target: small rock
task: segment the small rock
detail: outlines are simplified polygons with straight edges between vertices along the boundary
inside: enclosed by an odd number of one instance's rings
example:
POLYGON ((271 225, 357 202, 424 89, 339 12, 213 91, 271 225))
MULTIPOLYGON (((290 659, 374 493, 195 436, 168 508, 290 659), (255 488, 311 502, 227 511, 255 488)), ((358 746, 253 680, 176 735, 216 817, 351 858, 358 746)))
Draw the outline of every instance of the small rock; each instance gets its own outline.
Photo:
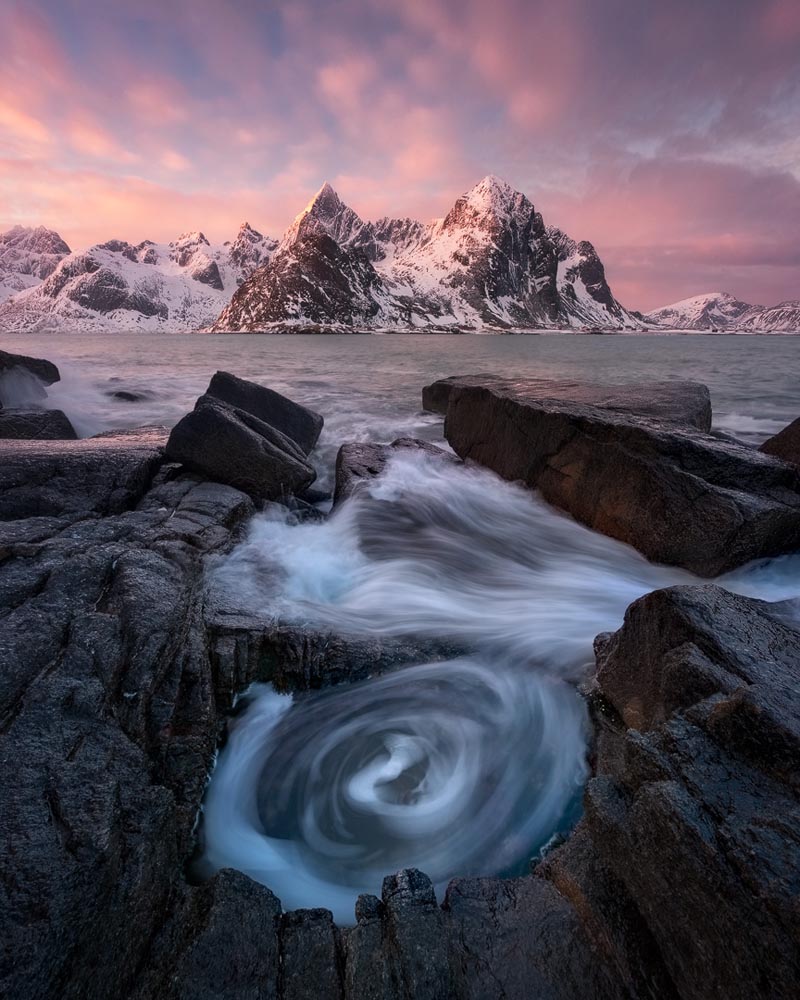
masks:
POLYGON ((763 443, 759 449, 763 452, 800 467, 800 418, 797 418, 780 432, 763 443))

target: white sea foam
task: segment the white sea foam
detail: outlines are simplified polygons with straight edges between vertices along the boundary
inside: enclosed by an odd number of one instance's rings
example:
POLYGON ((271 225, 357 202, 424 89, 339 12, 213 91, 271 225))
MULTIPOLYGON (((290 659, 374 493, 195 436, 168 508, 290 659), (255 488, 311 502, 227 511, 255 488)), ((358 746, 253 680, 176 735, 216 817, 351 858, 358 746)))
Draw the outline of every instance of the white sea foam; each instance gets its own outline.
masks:
MULTIPOLYGON (((654 588, 699 581, 687 572, 651 564, 630 547, 594 533, 544 504, 538 497, 483 470, 442 462, 418 452, 400 452, 368 492, 346 502, 324 523, 293 524, 276 510, 254 520, 247 538, 215 571, 216 582, 253 610, 366 635, 451 637, 474 651, 460 660, 405 668, 389 676, 295 701, 259 688, 250 707, 236 721, 211 782, 205 808, 205 871, 231 865, 270 885, 287 907, 324 905, 346 924, 358 892, 379 892, 381 877, 401 866, 417 865, 441 885, 453 874, 492 874, 514 869, 565 823, 585 773, 585 710, 571 683, 590 668, 594 635, 620 626, 627 605, 654 588)), ((800 555, 753 564, 718 581, 733 590, 775 601, 800 594, 800 555)))

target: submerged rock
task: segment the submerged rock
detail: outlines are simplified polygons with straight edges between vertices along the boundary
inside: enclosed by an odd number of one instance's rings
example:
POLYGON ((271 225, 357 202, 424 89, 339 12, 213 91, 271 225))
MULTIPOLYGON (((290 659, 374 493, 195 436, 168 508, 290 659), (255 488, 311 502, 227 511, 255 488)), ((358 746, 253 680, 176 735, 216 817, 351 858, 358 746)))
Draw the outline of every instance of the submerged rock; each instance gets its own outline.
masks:
MULTIPOLYGON (((481 385, 462 380, 450 387, 445 428, 447 440, 461 458, 477 461, 509 480, 518 480, 540 491, 543 498, 592 528, 634 546, 652 561, 680 566, 703 576, 715 576, 753 559, 785 553, 800 547, 800 475, 783 463, 746 446, 675 424, 676 408, 668 398, 660 400, 661 383, 650 387, 654 402, 648 404, 646 386, 633 387, 629 399, 621 386, 602 405, 583 401, 595 395, 596 387, 579 385, 559 395, 544 395, 541 383, 512 382, 481 385)), ((695 390, 690 391, 688 412, 700 420, 695 390)))
POLYGON ((458 462, 455 457, 442 449, 422 440, 411 438, 400 438, 388 445, 365 442, 349 442, 342 445, 337 455, 335 476, 334 507, 353 495, 382 473, 392 456, 403 450, 411 450, 422 451, 438 459, 449 462, 458 462))
POLYGON ((204 395, 198 399, 195 409, 180 420, 170 434, 166 449, 167 457, 209 477, 242 490, 252 496, 263 499, 277 499, 307 488, 316 478, 315 470, 306 462, 303 450, 280 431, 248 412, 230 405, 210 395, 204 395))
POLYGON ((305 456, 313 449, 320 435, 324 422, 322 416, 307 408, 268 388, 237 377, 227 372, 219 371, 212 378, 207 391, 208 395, 218 398, 236 408, 246 411, 279 431, 298 445, 305 456))
POLYGON ((800 418, 798 418, 785 428, 762 444, 760 450, 765 453, 800 467, 800 418))
POLYGON ((0 409, 0 438, 11 439, 30 439, 43 440, 76 439, 77 435, 70 421, 61 410, 25 409, 16 407, 0 409))

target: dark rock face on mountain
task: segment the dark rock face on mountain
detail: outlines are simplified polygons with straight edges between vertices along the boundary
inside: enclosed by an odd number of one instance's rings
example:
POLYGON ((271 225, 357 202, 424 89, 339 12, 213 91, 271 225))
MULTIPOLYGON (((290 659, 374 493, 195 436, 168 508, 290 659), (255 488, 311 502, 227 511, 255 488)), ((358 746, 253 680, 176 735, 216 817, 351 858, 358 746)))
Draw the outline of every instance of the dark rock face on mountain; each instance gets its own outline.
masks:
POLYGON ((27 409, 13 407, 0 409, 0 438, 13 439, 76 439, 77 435, 70 421, 61 410, 27 409))
POLYGON ((295 442, 306 456, 315 447, 325 421, 321 415, 268 388, 240 378, 227 372, 219 371, 212 378, 207 391, 209 395, 249 413, 275 428, 295 442))
POLYGON ((170 434, 166 449, 167 458, 217 481, 233 485, 254 497, 264 499, 277 499, 306 488, 314 481, 316 473, 306 462, 304 452, 289 438, 273 427, 244 410, 229 405, 210 395, 204 395, 198 399, 195 409, 179 421, 170 434))
POLYGON ((613 328, 639 329, 641 324, 618 304, 607 285, 602 264, 590 243, 576 244, 558 230, 547 230, 541 216, 526 197, 495 177, 488 177, 458 199, 445 218, 426 227, 411 220, 383 219, 374 224, 361 220, 326 183, 295 221, 267 264, 250 275, 213 327, 218 331, 277 329, 281 324, 373 329, 455 330, 525 328, 559 325, 574 327, 590 324, 613 328))
MULTIPOLYGON (((519 480, 540 491, 545 499, 596 530, 635 546, 652 561, 681 566, 703 576, 714 576, 756 558, 788 552, 800 547, 800 475, 786 465, 739 443, 721 439, 653 417, 641 397, 642 387, 634 387, 627 411, 619 406, 626 389, 613 390, 612 407, 586 401, 586 391, 575 385, 565 391, 517 381, 503 386, 458 384, 451 386, 445 424, 445 437, 460 457, 477 461, 509 480, 519 480)), ((687 409, 693 412, 695 400, 691 392, 687 409)))
POLYGON ((370 323, 378 314, 379 306, 374 294, 379 293, 383 283, 366 257, 360 250, 350 250, 340 246, 322 229, 306 225, 289 246, 282 247, 265 267, 257 270, 238 290, 213 327, 217 331, 251 330, 286 321, 298 321, 307 325, 335 323, 350 326, 370 323))
POLYGON ((798 418, 781 431, 762 444, 760 450, 792 464, 800 467, 800 418, 798 418))

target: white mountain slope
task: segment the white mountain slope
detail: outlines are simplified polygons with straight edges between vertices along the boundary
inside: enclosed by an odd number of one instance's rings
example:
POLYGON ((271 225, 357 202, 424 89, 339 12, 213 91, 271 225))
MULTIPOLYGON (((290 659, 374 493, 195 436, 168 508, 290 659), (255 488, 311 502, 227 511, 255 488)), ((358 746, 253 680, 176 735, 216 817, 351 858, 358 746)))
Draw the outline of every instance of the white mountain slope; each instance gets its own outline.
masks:
POLYGON ((110 331, 131 330, 185 332, 212 323, 242 281, 269 258, 277 243, 258 233, 245 223, 232 243, 211 245, 202 232, 187 233, 166 245, 145 241, 134 246, 122 240, 112 240, 78 253, 66 253, 34 284, 0 304, 0 330, 13 331, 87 330, 110 331))
POLYGON ((644 319, 647 324, 661 328, 702 332, 730 332, 757 333, 761 332, 788 333, 800 332, 800 301, 787 301, 771 307, 746 303, 725 292, 712 292, 688 298, 645 314, 644 319))
POLYGON ((267 330, 291 327, 493 331, 507 329, 596 326, 605 329, 641 329, 643 325, 615 300, 607 284, 602 265, 591 244, 574 242, 558 230, 547 229, 528 198, 497 178, 489 175, 457 201, 446 217, 427 226, 409 219, 365 222, 326 183, 289 228, 272 258, 244 283, 213 327, 214 331, 267 330))
POLYGON ((20 291, 36 285, 51 274, 62 259, 70 253, 70 248, 57 233, 44 227, 31 228, 16 226, 0 235, 0 303, 20 291))

